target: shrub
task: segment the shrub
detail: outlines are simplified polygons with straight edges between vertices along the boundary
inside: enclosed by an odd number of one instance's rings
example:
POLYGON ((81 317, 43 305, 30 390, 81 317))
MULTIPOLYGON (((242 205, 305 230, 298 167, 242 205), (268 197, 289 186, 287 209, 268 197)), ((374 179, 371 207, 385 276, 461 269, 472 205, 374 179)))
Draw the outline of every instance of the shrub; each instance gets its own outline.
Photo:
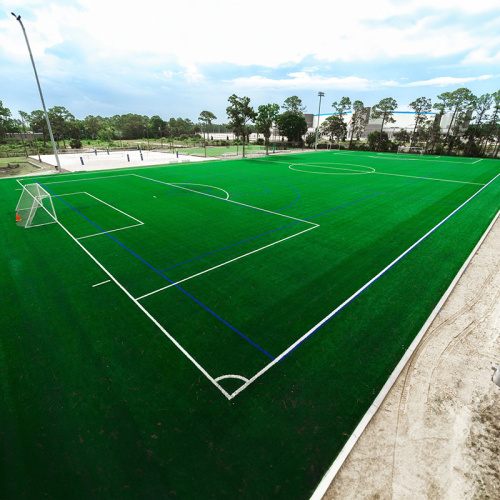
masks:
POLYGON ((72 139, 70 142, 70 147, 73 149, 78 149, 82 148, 82 142, 78 139, 72 139))

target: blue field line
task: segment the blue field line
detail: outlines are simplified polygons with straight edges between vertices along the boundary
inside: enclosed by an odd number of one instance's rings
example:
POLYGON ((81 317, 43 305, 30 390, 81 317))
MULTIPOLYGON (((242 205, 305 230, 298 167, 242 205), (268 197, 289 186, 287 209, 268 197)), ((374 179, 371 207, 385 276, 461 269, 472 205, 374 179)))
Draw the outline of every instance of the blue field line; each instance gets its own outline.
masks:
POLYGON ((416 248, 446 222, 477 196, 482 191, 500 176, 499 174, 493 178, 493 179, 480 189, 438 224, 411 247, 391 263, 384 272, 383 272, 364 288, 360 291, 356 292, 349 301, 345 304, 334 314, 323 323, 316 328, 277 362, 280 363, 285 359, 301 345, 326 324, 348 305, 369 288, 383 276, 412 251, 416 248))
MULTIPOLYGON (((180 263, 161 270, 163 272, 180 266, 197 260, 202 258, 219 252, 255 239, 260 237, 297 224, 302 221, 298 221, 293 223, 280 227, 250 238, 241 241, 221 248, 199 256, 180 263)), ((315 215, 309 216, 303 219, 305 221, 326 213, 331 212, 374 196, 381 193, 374 193, 374 194, 361 198, 326 211, 315 215)))
MULTIPOLYGON (((308 181, 300 178, 299 182, 310 184, 314 184, 331 187, 362 192, 373 192, 373 190, 362 188, 325 183, 320 182, 316 181, 308 181)), ((376 193, 400 197, 425 201, 429 201, 435 203, 442 203, 444 204, 458 206, 458 203, 453 203, 445 202, 438 200, 423 198, 416 197, 391 193, 382 191, 376 193)), ((267 174, 254 173, 254 175, 258 175, 266 177, 271 177, 267 174)), ((271 178, 270 180, 274 182, 278 182, 271 178)), ((231 170, 239 172, 239 170, 231 169, 231 170)))
POLYGON ((123 248, 137 258, 155 272, 172 284, 179 290, 227 326, 267 356, 273 360, 276 358, 270 354, 233 326, 189 293, 167 277, 161 272, 118 240, 80 212, 64 200, 35 179, 33 180, 54 196, 64 203, 73 210, 117 243, 123 248))
MULTIPOLYGON (((273 210, 276 212, 279 212, 288 208, 297 203, 300 198, 300 194, 298 190, 293 186, 283 182, 272 179, 269 181, 289 187, 294 190, 297 194, 296 198, 293 202, 286 206, 277 210, 273 210)), ((251 181, 235 178, 230 177, 226 174, 223 175, 217 174, 218 175, 204 176, 205 179, 207 177, 212 178, 223 177, 228 178, 232 180, 237 180, 248 183, 257 185, 263 187, 267 192, 267 194, 271 194, 267 186, 251 181)), ((230 193, 230 195, 247 194, 260 194, 258 193, 230 193)))
POLYGON ((207 253, 191 259, 169 267, 161 270, 162 272, 178 267, 182 265, 202 258, 219 252, 224 250, 244 243, 274 232, 297 224, 303 221, 297 221, 287 225, 271 230, 261 234, 241 241, 207 253))
POLYGON ((372 194, 359 199, 353 201, 328 210, 311 216, 309 216, 306 218, 303 219, 305 220, 309 220, 316 217, 339 209, 353 204, 380 194, 383 194, 379 192, 372 194))
MULTIPOLYGON (((267 191, 263 194, 271 194, 269 190, 265 185, 260 184, 256 182, 250 181, 243 179, 233 178, 229 177, 230 180, 236 180, 247 183, 256 185, 264 188, 267 191)), ((202 178, 204 180, 208 178, 218 178, 223 177, 227 178, 229 174, 214 174, 212 175, 203 175, 202 178)), ((200 176, 196 176, 188 181, 181 183, 176 183, 184 185, 192 182, 200 176)), ((241 194, 262 194, 264 193, 232 193, 231 191, 230 195, 241 194)), ((168 175, 168 173, 164 173, 163 175, 168 175)), ((157 175, 161 175, 161 173, 157 175)))
POLYGON ((405 185, 422 180, 428 178, 432 177, 431 176, 436 174, 440 172, 435 172, 425 176, 420 177, 417 179, 415 179, 411 181, 404 183, 401 185, 405 185))

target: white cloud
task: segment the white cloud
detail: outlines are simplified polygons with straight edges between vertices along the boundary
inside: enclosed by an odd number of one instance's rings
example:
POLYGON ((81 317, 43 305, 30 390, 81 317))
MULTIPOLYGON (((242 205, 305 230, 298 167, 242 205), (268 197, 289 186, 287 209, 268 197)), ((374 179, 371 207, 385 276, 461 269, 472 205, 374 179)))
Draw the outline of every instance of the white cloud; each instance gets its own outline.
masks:
POLYGON ((303 72, 288 73, 289 78, 275 79, 260 76, 244 77, 234 79, 230 81, 231 86, 238 88, 251 89, 257 90, 264 89, 297 90, 302 89, 315 90, 319 89, 328 90, 367 90, 374 85, 368 80, 354 76, 342 78, 332 77, 325 77, 320 75, 303 72))
POLYGON ((442 87, 460 84, 464 84, 468 82, 486 80, 494 77, 491 75, 481 75, 483 76, 471 77, 439 77, 428 80, 422 81, 413 82, 401 85, 405 87, 430 86, 437 86, 442 87))
POLYGON ((472 65, 479 65, 477 64, 486 65, 500 65, 500 49, 495 55, 490 55, 489 51, 483 48, 471 51, 460 63, 465 66, 472 65))
MULTIPOLYGON (((253 0, 250 9, 246 4, 232 0, 187 0, 175 2, 160 0, 144 0, 139 4, 130 0, 68 0, 63 6, 37 0, 11 0, 9 4, 13 9, 28 10, 27 17, 36 21, 25 21, 36 58, 43 57, 46 50, 70 38, 83 46, 90 45, 93 59, 97 61, 129 57, 131 61, 143 54, 150 54, 175 60, 187 69, 188 77, 195 81, 202 79, 197 68, 202 64, 221 63, 274 67, 284 64, 298 63, 309 56, 325 61, 339 60, 360 62, 403 57, 444 57, 451 54, 479 51, 486 46, 492 47, 500 45, 500 37, 482 33, 474 27, 450 19, 438 29, 441 13, 474 13, 492 11, 492 18, 500 13, 498 0, 476 0, 472 2, 449 0, 408 0, 404 2, 387 0, 357 0, 339 3, 328 0, 312 0, 305 6, 301 0, 253 0), (392 18, 402 20, 387 24, 392 18), (85 29, 85 38, 80 35, 85 29)), ((19 40, 14 19, 0 22, 0 46, 8 47, 8 53, 19 56, 23 50, 22 43, 13 44, 12 40, 19 40)), ((474 55, 464 59, 464 64, 474 61, 474 55)), ((302 69, 308 73, 315 73, 315 67, 302 69)))

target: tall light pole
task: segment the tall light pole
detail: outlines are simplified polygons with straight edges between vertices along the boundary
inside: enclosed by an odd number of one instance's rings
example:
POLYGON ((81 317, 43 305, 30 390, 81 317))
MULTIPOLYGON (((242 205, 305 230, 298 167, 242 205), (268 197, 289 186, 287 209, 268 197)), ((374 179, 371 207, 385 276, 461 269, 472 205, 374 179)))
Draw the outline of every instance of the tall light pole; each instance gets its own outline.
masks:
POLYGON ((57 151, 48 115, 47 113, 43 96, 36 69, 34 61, 30 47, 25 29, 21 20, 21 16, 16 16, 12 11, 11 13, 16 19, 20 24, 22 28, 26 42, 33 67, 40 95, 45 116, 50 137, 57 165, 56 169, 60 174, 62 172, 57 151))
POLYGON ((318 120, 317 125, 316 131, 315 146, 315 150, 317 150, 318 135, 319 129, 320 112, 321 104, 321 98, 325 96, 324 92, 318 92, 319 100, 318 120))

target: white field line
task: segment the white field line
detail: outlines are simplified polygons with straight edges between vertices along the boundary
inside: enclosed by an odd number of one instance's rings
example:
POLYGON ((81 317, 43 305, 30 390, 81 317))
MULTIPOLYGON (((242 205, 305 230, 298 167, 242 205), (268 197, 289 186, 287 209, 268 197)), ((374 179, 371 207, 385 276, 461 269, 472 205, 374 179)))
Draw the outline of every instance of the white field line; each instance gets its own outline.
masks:
POLYGON ((232 399, 272 367, 279 362, 308 337, 312 334, 348 304, 358 296, 374 282, 404 257, 432 233, 442 225, 457 212, 500 176, 498 173, 495 177, 480 189, 445 218, 430 230, 393 261, 362 287, 324 318, 278 356, 255 375, 246 383, 230 395, 230 399, 232 399))
POLYGON ((92 237, 99 236, 113 232, 119 231, 136 227, 143 225, 145 223, 139 223, 141 224, 130 225, 132 226, 127 226, 119 228, 92 234, 76 238, 79 240, 92 237))
POLYGON ((321 500, 339 470, 370 421, 378 410, 387 395, 420 343, 432 323, 438 314, 472 259, 475 255, 496 222, 500 215, 499 211, 465 262, 421 329, 409 347, 373 402, 328 470, 325 474, 310 499, 311 500, 321 500))
POLYGON ((102 285, 111 281, 112 280, 108 280, 92 285, 92 287, 96 287, 102 285))
POLYGON ((98 198, 95 196, 87 192, 76 192, 74 193, 58 194, 57 197, 68 196, 78 194, 85 194, 95 199, 104 204, 117 211, 130 218, 134 220, 140 224, 144 224, 143 222, 127 213, 122 211, 98 198))
POLYGON ((208 373, 181 345, 175 338, 166 331, 163 327, 126 289, 100 262, 71 234, 72 233, 58 221, 59 226, 80 246, 80 247, 110 278, 132 301, 159 329, 164 335, 168 337, 171 341, 205 376, 209 380, 223 393, 226 398, 230 399, 230 396, 220 384, 212 377, 208 373))
POLYGON ((472 164, 478 163, 479 162, 484 160, 480 159, 471 163, 472 164))
MULTIPOLYGON (((184 185, 195 186, 209 187, 223 191, 226 195, 226 200, 230 200, 229 199, 230 196, 228 192, 221 188, 216 186, 202 184, 188 183, 178 183, 176 184, 172 183, 174 186, 180 188, 186 186, 184 185)), ((197 193, 202 194, 207 194, 205 193, 201 193, 197 192, 197 193)))
MULTIPOLYGON (((297 218, 287 215, 246 204, 228 199, 230 200, 222 200, 236 205, 237 205, 249 208, 256 210, 260 212, 264 212, 275 215, 309 224, 313 226, 317 226, 318 225, 309 221, 297 218)), ((194 190, 191 190, 187 188, 170 183, 149 178, 136 174, 130 174, 138 177, 153 182, 166 185, 171 186, 189 191, 200 195, 205 196, 216 199, 221 200, 222 198, 212 195, 194 190)))
POLYGON ((245 381, 245 382, 249 380, 247 378, 240 375, 228 374, 230 375, 224 375, 216 378, 215 380, 218 381, 226 379, 237 379, 245 381))
POLYGON ((142 222, 138 219, 126 213, 107 203, 93 195, 92 196, 89 192, 84 193, 92 197, 102 203, 117 211, 130 218, 141 224, 145 224, 142 222))
MULTIPOLYGON (((360 167, 366 169, 372 169, 369 171, 361 171, 352 169, 348 169, 338 168, 338 170, 349 170, 358 174, 366 174, 374 172, 375 168, 363 165, 359 165, 350 163, 332 163, 332 167, 326 166, 321 166, 313 164, 301 163, 291 163, 291 165, 289 161, 278 161, 280 160, 274 161, 273 159, 272 163, 276 163, 287 164, 290 168, 293 166, 307 166, 323 168, 336 168, 335 165, 347 165, 356 167, 360 167)), ((307 171, 307 173, 315 173, 313 172, 307 171)))
POLYGON ((217 265, 193 275, 158 289, 144 295, 136 298, 136 300, 141 300, 149 296, 172 287, 189 280, 209 272, 213 270, 226 265, 260 251, 297 236, 320 226, 317 223, 315 226, 311 227, 300 232, 279 240, 272 243, 249 252, 217 265))
POLYGON ((444 179, 440 179, 431 177, 413 176, 398 174, 387 173, 375 171, 374 174, 382 175, 395 176, 425 180, 446 182, 466 184, 473 185, 485 186, 485 184, 479 183, 460 181, 456 180, 444 179))
POLYGON ((101 232, 77 238, 78 239, 83 239, 91 237, 98 236, 109 233, 122 230, 140 226, 144 224, 143 222, 138 219, 107 203, 93 195, 87 192, 76 192, 74 193, 68 193, 56 196, 62 197, 60 196, 68 196, 76 194, 84 194, 89 196, 97 200, 107 206, 138 222, 138 224, 128 226, 101 232))
MULTIPOLYGON (((374 169, 374 172, 358 172, 361 173, 371 173, 381 175, 397 176, 402 177, 418 179, 436 181, 448 182, 466 184, 474 185, 485 186, 485 184, 469 182, 460 181, 447 179, 439 179, 430 177, 414 176, 399 174, 395 174, 389 173, 379 172, 374 169)), ((289 164, 289 162, 282 162, 276 161, 275 163, 281 163, 288 164, 291 170, 299 170, 291 167, 294 166, 314 166, 310 164, 289 164)), ((318 172, 314 172, 306 171, 306 173, 313 173, 321 174, 318 172)), ((362 165, 348 164, 343 165, 361 166, 362 165)), ((362 168, 374 168, 365 166, 362 168)), ((330 168, 328 167, 319 167, 322 168, 330 168)), ((449 163, 448 161, 443 163, 449 163)))
MULTIPOLYGON (((133 174, 127 173, 126 174, 118 175, 114 175, 99 177, 94 177, 86 179, 72 179, 61 181, 48 182, 44 182, 44 185, 61 184, 65 183, 69 183, 89 181, 107 179, 119 177, 126 177, 133 176, 133 174)), ((73 172, 75 173, 71 173, 71 178, 80 174, 83 174, 92 175, 88 172, 73 172)))
MULTIPOLYGON (((441 156, 436 156, 430 157, 426 154, 423 159, 422 157, 419 158, 405 158, 393 156, 392 159, 403 161, 422 161, 426 163, 430 163, 434 162, 439 163, 450 163, 455 162, 455 160, 451 161, 437 160, 437 158, 441 158, 441 156)), ((361 155, 355 155, 359 158, 365 158, 367 157, 386 161, 387 157, 383 154, 379 153, 380 156, 368 155, 367 156, 361 155)), ((473 164, 470 162, 466 161, 456 162, 462 165, 473 164)), ((339 155, 345 154, 349 154, 346 152, 340 152, 339 155)), ((388 155, 387 152, 385 155, 388 155)), ((351 154, 356 152, 352 152, 351 154)))
MULTIPOLYGON (((373 169, 369 171, 360 171, 352 170, 349 172, 316 172, 294 168, 293 167, 298 165, 302 166, 304 164, 293 164, 289 165, 289 169, 295 171, 311 174, 326 175, 356 175, 369 174, 376 173, 374 168, 370 167, 365 167, 373 169)), ((349 170, 347 169, 338 169, 335 167, 328 167, 316 165, 315 168, 333 169, 338 170, 349 170)))

